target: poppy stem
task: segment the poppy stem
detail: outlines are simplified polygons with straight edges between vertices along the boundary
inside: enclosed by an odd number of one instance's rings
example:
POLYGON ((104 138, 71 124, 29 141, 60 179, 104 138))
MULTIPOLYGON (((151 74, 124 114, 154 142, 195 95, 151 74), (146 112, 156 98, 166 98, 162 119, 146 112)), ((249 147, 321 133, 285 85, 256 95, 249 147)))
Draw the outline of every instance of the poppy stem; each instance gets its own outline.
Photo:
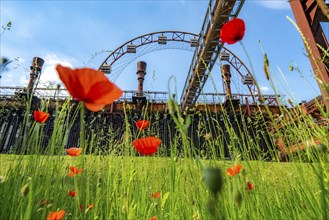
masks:
POLYGON ((85 127, 84 118, 85 112, 85 108, 82 102, 81 101, 80 117, 80 146, 83 150, 84 152, 85 150, 85 127))
POLYGON ((243 50, 245 53, 248 59, 251 69, 251 73, 250 73, 252 76, 254 80, 255 85, 258 91, 258 94, 257 94, 262 102, 264 102, 264 97, 263 97, 259 86, 254 73, 255 73, 254 68, 251 61, 250 57, 244 45, 240 40, 239 42, 241 46, 242 46, 243 50))

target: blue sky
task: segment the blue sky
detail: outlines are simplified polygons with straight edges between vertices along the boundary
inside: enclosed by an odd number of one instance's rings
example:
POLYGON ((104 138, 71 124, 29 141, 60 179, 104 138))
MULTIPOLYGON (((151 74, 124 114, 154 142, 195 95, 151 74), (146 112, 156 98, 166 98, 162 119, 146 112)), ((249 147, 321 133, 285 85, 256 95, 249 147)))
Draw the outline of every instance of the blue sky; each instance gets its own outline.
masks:
MULTIPOLYGON (((97 69, 109 53, 101 53, 92 59, 93 55, 101 51, 111 51, 132 38, 155 31, 171 30, 184 31, 199 34, 206 10, 209 1, 190 1, 186 0, 166 1, 40 1, 9 1, 1 0, 1 26, 6 25, 7 21, 12 21, 12 29, 1 36, 1 44, 0 51, 1 55, 13 59, 19 56, 19 61, 8 65, 9 71, 4 72, 1 81, 2 86, 26 85, 29 75, 29 67, 34 56, 38 56, 44 59, 45 63, 41 78, 43 84, 49 81, 58 81, 58 77, 55 71, 56 64, 60 63, 64 65, 76 68, 87 66, 97 69)), ((271 87, 265 77, 263 70, 263 56, 261 45, 269 57, 272 78, 279 92, 298 102, 302 100, 310 100, 319 94, 318 86, 314 79, 311 67, 302 40, 294 26, 289 22, 286 15, 294 19, 288 2, 283 0, 269 1, 265 0, 261 1, 247 0, 239 15, 246 23, 246 33, 242 42, 247 51, 247 55, 240 44, 228 45, 227 48, 234 52, 251 70, 251 65, 264 94, 272 94, 271 87), (302 75, 296 71, 289 71, 289 65, 300 68, 302 75)), ((143 56, 129 65, 121 74, 115 83, 123 90, 137 90, 136 62, 142 60, 148 62, 146 79, 144 83, 144 90, 151 91, 169 91, 167 86, 169 77, 175 75, 177 82, 176 86, 179 98, 184 85, 193 53, 185 50, 160 50, 143 56)), ((217 90, 222 91, 220 72, 218 66, 213 69, 212 74, 217 90)), ((204 90, 208 92, 214 92, 214 85, 208 80, 204 90)), ((329 34, 329 26, 322 26, 329 34)))

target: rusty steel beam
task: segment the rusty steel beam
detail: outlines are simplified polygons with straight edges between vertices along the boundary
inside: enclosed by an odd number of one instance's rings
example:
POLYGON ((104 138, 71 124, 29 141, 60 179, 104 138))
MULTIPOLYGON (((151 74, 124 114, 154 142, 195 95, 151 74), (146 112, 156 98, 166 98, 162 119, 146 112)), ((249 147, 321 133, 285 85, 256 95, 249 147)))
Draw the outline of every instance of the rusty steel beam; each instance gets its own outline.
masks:
POLYGON ((240 11, 244 3, 244 0, 210 0, 202 28, 200 33, 199 46, 195 52, 192 60, 190 68, 183 91, 181 98, 181 106, 182 110, 196 102, 207 80, 209 73, 212 69, 216 61, 219 54, 223 47, 223 43, 220 41, 219 32, 223 24, 224 24, 228 21, 230 17, 236 17, 240 11))
POLYGON ((329 22, 323 14, 321 10, 318 5, 316 0, 293 0, 295 1, 290 1, 290 5, 299 28, 303 34, 307 42, 304 42, 309 56, 310 61, 320 89, 327 112, 329 113, 329 96, 328 92, 325 87, 329 88, 329 59, 323 60, 324 52, 320 48, 321 46, 324 50, 328 50, 329 46, 327 39, 325 35, 321 26, 320 22, 329 22))

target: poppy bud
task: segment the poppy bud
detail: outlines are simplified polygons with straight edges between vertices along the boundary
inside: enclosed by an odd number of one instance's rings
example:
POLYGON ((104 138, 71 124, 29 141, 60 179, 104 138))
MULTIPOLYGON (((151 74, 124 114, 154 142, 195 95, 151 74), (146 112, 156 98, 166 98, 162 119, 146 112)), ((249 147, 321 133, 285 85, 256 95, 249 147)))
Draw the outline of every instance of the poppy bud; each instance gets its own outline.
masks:
POLYGON ((222 175, 222 171, 218 168, 213 167, 209 167, 204 170, 204 180, 209 189, 215 194, 217 194, 223 187, 223 183, 224 183, 222 175))
POLYGON ((21 196, 26 196, 29 192, 29 184, 25 184, 21 189, 21 196))
POLYGON ((266 78, 268 81, 270 79, 269 70, 269 61, 267 57, 267 55, 265 52, 264 57, 264 70, 266 78))
POLYGON ((176 112, 175 108, 175 104, 173 99, 169 99, 168 102, 169 112, 172 114, 176 112))

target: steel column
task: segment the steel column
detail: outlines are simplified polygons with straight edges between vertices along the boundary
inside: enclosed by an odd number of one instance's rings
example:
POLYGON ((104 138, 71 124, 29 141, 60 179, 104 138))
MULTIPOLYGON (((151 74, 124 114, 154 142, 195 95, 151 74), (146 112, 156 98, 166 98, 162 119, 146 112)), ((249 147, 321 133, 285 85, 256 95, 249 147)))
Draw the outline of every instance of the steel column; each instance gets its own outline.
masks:
POLYGON ((323 61, 324 54, 320 47, 327 51, 329 45, 320 23, 321 22, 328 22, 328 19, 324 16, 319 7, 316 0, 293 0, 295 1, 290 1, 290 5, 299 28, 303 34, 305 38, 306 42, 304 42, 307 50, 312 67, 322 94, 324 103, 326 107, 326 111, 329 112, 329 95, 327 90, 326 92, 326 88, 329 89, 329 63, 327 58, 327 62, 323 61))

